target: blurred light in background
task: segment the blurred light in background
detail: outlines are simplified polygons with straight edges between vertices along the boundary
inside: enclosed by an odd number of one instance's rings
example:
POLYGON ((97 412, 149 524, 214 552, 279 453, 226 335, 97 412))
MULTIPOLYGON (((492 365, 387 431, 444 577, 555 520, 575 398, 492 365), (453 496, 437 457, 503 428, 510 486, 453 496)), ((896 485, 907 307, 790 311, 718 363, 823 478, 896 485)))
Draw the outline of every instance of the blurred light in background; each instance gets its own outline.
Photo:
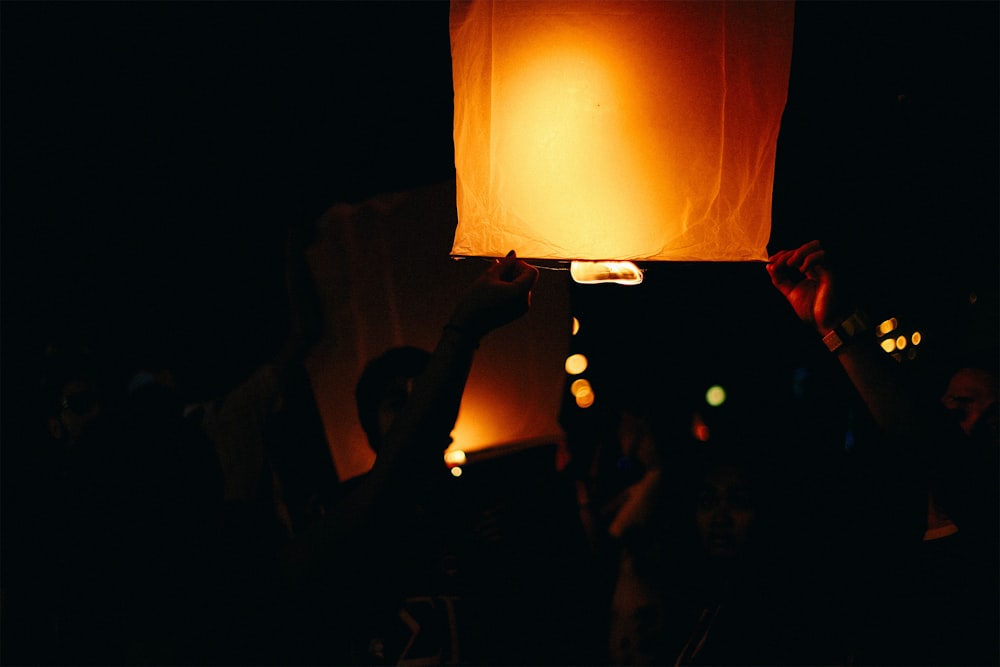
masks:
POLYGON ((595 401, 595 395, 588 385, 587 390, 581 392, 575 396, 575 400, 578 407, 585 409, 591 407, 595 401))
POLYGON ((583 378, 581 378, 574 381, 571 385, 571 393, 575 398, 584 393, 592 393, 592 388, 589 381, 583 378))
POLYGON ((719 385, 714 385, 706 391, 705 398, 706 401, 710 406, 717 407, 723 404, 727 397, 724 388, 719 385))
POLYGON ((446 451, 444 456, 446 464, 450 466, 458 466, 466 464, 467 458, 465 452, 458 449, 451 449, 446 451))
POLYGON ((878 327, 878 332, 881 337, 890 333, 896 329, 898 325, 896 318, 889 318, 880 323, 878 327))
POLYGON ((571 384, 570 390, 578 407, 584 408, 588 408, 593 405, 595 398, 593 388, 588 380, 584 378, 579 378, 571 384))
POLYGON ((889 317, 881 322, 876 329, 880 347, 888 354, 892 355, 895 360, 900 362, 906 360, 913 361, 917 356, 916 346, 920 345, 923 340, 923 334, 918 330, 914 330, 907 335, 905 328, 901 327, 897 317, 889 317))
POLYGON ((692 421, 692 435, 698 440, 702 442, 707 442, 710 438, 710 430, 702 415, 699 413, 694 413, 692 421))
POLYGON ((588 366, 588 359, 583 353, 575 353, 566 358, 565 363, 565 369, 567 374, 574 375, 578 375, 584 372, 588 366))

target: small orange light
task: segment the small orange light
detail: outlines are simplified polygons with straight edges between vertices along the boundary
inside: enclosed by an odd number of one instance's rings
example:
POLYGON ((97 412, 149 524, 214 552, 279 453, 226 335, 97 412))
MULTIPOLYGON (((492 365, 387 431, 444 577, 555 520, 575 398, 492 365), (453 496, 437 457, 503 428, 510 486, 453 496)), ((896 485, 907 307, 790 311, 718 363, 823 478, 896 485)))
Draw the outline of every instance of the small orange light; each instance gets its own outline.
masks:
POLYGON ((568 356, 565 362, 565 369, 567 374, 572 375, 578 375, 584 372, 588 366, 588 361, 586 356, 579 353, 568 356))
POLYGON ((696 413, 692 419, 692 435, 698 440, 702 442, 707 442, 710 437, 710 430, 700 413, 696 413))
POLYGON ((879 335, 883 336, 893 331, 897 328, 898 324, 896 318, 888 318, 879 324, 878 329, 879 335))
POLYGON ((464 451, 457 449, 447 450, 444 455, 445 463, 450 466, 458 466, 463 465, 467 462, 467 457, 464 451))

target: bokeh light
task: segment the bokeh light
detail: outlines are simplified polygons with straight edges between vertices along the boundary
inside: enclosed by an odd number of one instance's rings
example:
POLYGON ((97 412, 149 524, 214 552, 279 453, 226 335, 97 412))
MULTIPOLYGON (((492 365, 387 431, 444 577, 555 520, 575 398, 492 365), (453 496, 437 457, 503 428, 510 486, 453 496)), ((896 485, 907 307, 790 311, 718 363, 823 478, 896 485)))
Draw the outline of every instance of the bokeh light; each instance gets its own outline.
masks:
POLYGON ((710 430, 700 413, 694 413, 692 420, 692 435, 701 442, 707 442, 710 437, 710 430))
POLYGON ((897 328, 898 322, 896 318, 892 317, 885 320, 878 325, 878 331, 880 336, 884 336, 893 331, 897 328))
POLYGON ((568 374, 573 375, 578 375, 584 372, 588 366, 588 361, 586 356, 582 354, 577 353, 569 356, 565 362, 565 369, 568 374))
POLYGON ((714 407, 718 407, 724 403, 727 397, 724 388, 719 385, 712 385, 706 392, 705 399, 708 404, 714 407))
POLYGON ((445 451, 444 455, 445 461, 449 466, 457 466, 464 465, 467 461, 467 457, 464 451, 459 449, 445 451))
POLYGON ((571 394, 575 397, 577 397, 584 393, 592 393, 592 388, 588 380, 584 378, 579 378, 572 383, 570 388, 571 394))

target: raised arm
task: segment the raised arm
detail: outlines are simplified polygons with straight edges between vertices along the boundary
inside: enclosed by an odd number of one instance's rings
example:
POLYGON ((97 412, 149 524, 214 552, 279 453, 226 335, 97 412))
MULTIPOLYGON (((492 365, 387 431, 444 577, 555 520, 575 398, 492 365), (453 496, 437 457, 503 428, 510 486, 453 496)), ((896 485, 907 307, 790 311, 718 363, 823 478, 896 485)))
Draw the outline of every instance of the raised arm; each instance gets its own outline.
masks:
POLYGON ((450 434, 457 418, 461 400, 472 364, 474 352, 485 335, 519 318, 529 310, 531 294, 539 275, 538 269, 516 258, 513 251, 507 257, 496 261, 462 295, 443 331, 425 371, 416 382, 412 395, 385 438, 383 453, 379 457, 382 465, 392 465, 398 458, 407 456, 410 442, 418 441, 441 446, 433 451, 433 455, 440 456, 449 443, 450 434))
POLYGON ((537 269, 516 258, 513 253, 496 262, 466 289, 447 322, 425 370, 415 383, 412 393, 385 436, 371 471, 353 486, 349 495, 330 509, 324 519, 313 527, 298 546, 304 548, 293 555, 313 562, 298 562, 306 567, 323 564, 324 554, 332 554, 362 534, 379 532, 378 525, 391 531, 396 511, 421 482, 418 471, 427 470, 423 463, 438 462, 443 465, 443 451, 448 446, 475 353, 480 341, 486 334, 519 318, 529 310, 532 291, 540 274, 537 269))
POLYGON ((928 412, 920 408, 923 401, 906 381, 897 363, 876 344, 872 323, 851 295, 845 294, 846 289, 820 242, 813 240, 795 249, 778 251, 770 257, 766 267, 773 285, 787 300, 801 321, 814 329, 837 359, 879 426, 887 435, 908 437, 926 435, 928 412))

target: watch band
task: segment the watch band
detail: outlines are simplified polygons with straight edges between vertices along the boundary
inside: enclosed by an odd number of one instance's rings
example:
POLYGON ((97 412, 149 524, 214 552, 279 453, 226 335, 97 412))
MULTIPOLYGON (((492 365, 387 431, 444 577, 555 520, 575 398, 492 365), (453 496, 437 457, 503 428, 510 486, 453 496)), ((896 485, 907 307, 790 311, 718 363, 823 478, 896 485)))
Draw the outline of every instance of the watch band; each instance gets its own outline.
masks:
POLYGON ((837 352, 859 335, 869 329, 870 323, 866 314, 860 310, 856 310, 846 319, 833 329, 823 336, 823 341, 830 352, 837 352))

